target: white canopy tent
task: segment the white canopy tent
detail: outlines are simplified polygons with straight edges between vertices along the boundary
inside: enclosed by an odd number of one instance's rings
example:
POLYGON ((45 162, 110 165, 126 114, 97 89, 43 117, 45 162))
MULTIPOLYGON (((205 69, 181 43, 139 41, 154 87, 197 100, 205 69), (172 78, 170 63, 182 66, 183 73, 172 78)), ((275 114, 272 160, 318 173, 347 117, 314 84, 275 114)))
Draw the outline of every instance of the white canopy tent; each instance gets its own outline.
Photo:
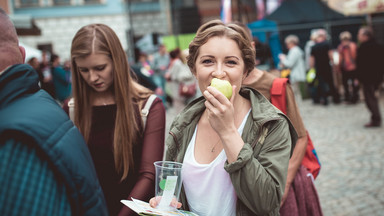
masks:
MULTIPOLYGON (((328 5, 329 7, 342 13, 347 16, 356 15, 365 15, 368 25, 372 25, 372 14, 380 13, 384 13, 384 0, 328 0, 328 5)), ((383 21, 382 19, 381 22, 383 21)))
POLYGON ((384 12, 384 0, 328 0, 328 4, 331 8, 344 14, 348 16, 351 15, 362 15, 378 13, 384 12))

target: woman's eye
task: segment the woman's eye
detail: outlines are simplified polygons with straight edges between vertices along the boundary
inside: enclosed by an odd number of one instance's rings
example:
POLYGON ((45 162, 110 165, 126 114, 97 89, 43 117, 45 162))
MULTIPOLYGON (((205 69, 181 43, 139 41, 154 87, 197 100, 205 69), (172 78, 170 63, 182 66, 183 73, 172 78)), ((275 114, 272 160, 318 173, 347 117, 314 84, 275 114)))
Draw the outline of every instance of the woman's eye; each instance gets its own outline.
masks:
POLYGON ((236 61, 230 60, 226 62, 231 65, 236 65, 238 63, 236 61))
POLYGON ((83 73, 88 72, 88 69, 84 68, 79 68, 79 71, 83 73))
POLYGON ((100 67, 96 67, 96 70, 100 71, 104 70, 105 66, 98 66, 100 67))
POLYGON ((209 59, 206 59, 201 62, 204 64, 208 64, 213 62, 209 59))

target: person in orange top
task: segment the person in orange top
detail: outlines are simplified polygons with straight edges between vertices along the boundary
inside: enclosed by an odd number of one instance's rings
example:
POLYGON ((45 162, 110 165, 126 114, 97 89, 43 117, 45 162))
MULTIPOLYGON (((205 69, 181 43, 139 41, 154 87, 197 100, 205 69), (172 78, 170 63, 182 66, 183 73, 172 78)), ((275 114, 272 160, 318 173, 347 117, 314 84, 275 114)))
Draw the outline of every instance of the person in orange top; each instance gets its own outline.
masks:
POLYGON ((357 81, 356 70, 356 56, 357 48, 356 44, 351 39, 351 34, 347 31, 343 31, 345 32, 340 33, 340 38, 341 42, 337 48, 339 55, 339 59, 338 70, 342 75, 342 79, 344 90, 344 100, 347 102, 356 103, 358 100, 358 94, 359 86, 357 81), (350 87, 352 87, 352 92, 350 91, 350 87))

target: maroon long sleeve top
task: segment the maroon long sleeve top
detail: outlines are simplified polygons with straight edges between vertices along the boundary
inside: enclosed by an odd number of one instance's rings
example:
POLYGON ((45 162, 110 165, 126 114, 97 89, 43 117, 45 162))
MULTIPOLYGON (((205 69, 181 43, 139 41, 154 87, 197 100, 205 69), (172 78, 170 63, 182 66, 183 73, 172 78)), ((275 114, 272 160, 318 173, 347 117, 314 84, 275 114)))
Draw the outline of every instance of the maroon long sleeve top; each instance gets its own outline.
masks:
MULTIPOLYGON (((137 215, 119 201, 123 199, 131 199, 131 197, 142 200, 147 201, 154 196, 155 184, 155 173, 154 162, 162 160, 164 147, 165 125, 165 109, 160 99, 156 98, 151 107, 147 119, 146 127, 143 131, 141 123, 139 126, 141 132, 138 134, 138 138, 133 147, 134 168, 129 170, 128 176, 124 181, 120 182, 121 177, 116 171, 114 163, 113 146, 114 129, 116 117, 116 105, 96 106, 93 107, 92 121, 90 136, 88 141, 88 145, 97 173, 102 188, 105 196, 110 215, 137 215)), ((136 108, 136 119, 141 121, 140 111, 136 108)))

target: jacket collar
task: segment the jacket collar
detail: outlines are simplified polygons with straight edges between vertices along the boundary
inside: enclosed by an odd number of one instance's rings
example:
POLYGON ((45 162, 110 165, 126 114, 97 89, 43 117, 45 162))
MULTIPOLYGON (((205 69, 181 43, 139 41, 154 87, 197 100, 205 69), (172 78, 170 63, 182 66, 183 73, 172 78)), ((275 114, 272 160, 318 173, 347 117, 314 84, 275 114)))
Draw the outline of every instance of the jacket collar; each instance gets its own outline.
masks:
POLYGON ((23 95, 33 93, 39 90, 40 88, 38 84, 39 80, 37 72, 33 68, 27 64, 18 64, 10 67, 5 70, 0 76, 0 109, 2 108, 16 99, 23 96, 23 95))

